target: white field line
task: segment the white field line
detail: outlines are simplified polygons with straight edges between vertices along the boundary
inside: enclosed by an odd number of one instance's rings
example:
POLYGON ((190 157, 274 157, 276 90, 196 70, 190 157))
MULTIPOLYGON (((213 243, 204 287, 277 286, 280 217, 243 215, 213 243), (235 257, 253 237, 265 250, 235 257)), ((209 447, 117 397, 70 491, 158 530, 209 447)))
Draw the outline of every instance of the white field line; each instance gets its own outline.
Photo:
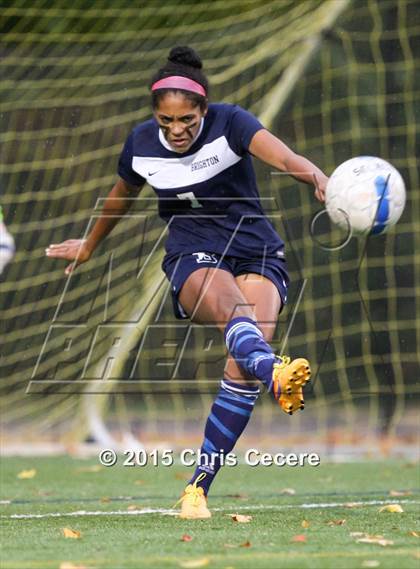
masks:
MULTIPOLYGON (((212 508, 212 511, 219 511, 221 512, 230 510, 234 511, 243 510, 278 510, 298 508, 303 509, 331 508, 340 507, 350 507, 365 506, 381 505, 398 503, 401 504, 420 504, 419 500, 392 500, 378 500, 351 502, 310 503, 296 504, 270 505, 260 505, 240 506, 232 508, 212 508)), ((82 510, 70 512, 53 512, 41 514, 21 514, 1 515, 0 519, 34 519, 54 517, 102 516, 158 514, 176 516, 179 512, 172 509, 154 508, 144 508, 146 509, 132 510, 100 511, 90 511, 82 510)))

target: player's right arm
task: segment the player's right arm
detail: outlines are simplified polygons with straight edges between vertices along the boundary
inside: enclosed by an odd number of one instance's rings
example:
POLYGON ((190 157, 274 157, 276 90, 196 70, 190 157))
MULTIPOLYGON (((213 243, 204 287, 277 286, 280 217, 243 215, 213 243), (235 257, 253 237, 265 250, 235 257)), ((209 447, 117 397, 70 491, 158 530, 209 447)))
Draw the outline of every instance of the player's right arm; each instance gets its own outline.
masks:
POLYGON ((46 250, 46 256, 53 258, 60 258, 72 262, 65 268, 65 273, 69 274, 79 265, 89 260, 94 251, 99 244, 112 230, 118 222, 128 211, 132 204, 132 198, 139 194, 141 186, 133 186, 121 178, 119 178, 107 197, 101 215, 96 222, 91 231, 86 239, 70 239, 58 244, 51 244, 46 250))

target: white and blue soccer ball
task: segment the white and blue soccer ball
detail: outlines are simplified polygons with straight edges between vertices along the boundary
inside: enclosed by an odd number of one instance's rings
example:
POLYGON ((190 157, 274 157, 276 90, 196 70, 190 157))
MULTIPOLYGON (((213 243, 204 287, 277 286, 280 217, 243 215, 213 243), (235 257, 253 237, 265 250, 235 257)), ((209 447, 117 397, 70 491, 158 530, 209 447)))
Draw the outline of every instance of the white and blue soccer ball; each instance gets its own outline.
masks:
POLYGON ((384 233, 398 221, 404 209, 406 198, 406 194, 404 182, 399 172, 389 163, 381 158, 369 156, 359 156, 346 161, 336 168, 329 179, 326 189, 326 207, 331 221, 344 230, 350 230, 355 235, 374 235, 384 233))

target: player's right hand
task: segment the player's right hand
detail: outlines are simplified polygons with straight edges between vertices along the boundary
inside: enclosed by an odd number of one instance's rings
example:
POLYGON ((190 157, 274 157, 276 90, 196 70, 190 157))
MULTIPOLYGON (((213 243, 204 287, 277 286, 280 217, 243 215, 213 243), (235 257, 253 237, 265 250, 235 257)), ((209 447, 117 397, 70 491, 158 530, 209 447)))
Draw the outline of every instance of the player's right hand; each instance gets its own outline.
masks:
POLYGON ((72 262, 65 268, 65 274, 67 275, 74 271, 78 265, 82 264, 90 259, 91 253, 86 244, 86 239, 70 239, 58 244, 52 244, 45 250, 46 256, 56 258, 64 259, 72 262))

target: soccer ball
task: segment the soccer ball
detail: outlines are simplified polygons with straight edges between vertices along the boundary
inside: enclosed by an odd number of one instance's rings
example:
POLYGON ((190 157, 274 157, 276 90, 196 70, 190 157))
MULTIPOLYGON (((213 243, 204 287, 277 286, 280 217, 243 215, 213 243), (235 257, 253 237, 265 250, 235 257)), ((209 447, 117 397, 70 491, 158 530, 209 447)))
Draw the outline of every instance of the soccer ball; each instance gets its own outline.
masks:
POLYGON ((390 164, 381 158, 368 156, 360 156, 348 160, 337 167, 329 179, 326 189, 326 207, 331 221, 343 229, 349 231, 356 235, 376 235, 384 232, 397 223, 404 209, 406 198, 404 181, 398 171, 390 164))

